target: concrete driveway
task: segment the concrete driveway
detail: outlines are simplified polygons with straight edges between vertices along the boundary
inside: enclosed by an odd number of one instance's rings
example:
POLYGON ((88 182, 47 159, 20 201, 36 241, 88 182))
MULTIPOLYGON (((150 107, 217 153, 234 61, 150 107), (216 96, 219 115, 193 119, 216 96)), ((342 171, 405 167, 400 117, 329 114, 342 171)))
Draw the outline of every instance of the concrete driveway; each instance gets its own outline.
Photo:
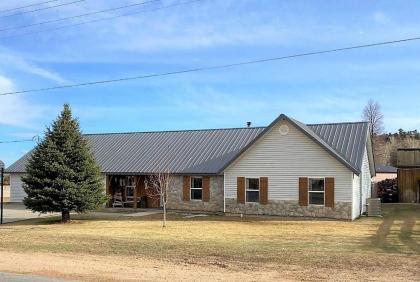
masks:
POLYGON ((6 223, 14 222, 24 220, 30 219, 37 218, 52 216, 52 214, 45 214, 39 215, 38 213, 34 213, 30 210, 26 209, 24 205, 19 203, 6 203, 4 206, 4 215, 3 222, 6 223))
POLYGON ((0 272, 0 281, 19 282, 61 282, 68 281, 70 280, 55 279, 42 276, 26 274, 22 274, 4 273, 0 272))

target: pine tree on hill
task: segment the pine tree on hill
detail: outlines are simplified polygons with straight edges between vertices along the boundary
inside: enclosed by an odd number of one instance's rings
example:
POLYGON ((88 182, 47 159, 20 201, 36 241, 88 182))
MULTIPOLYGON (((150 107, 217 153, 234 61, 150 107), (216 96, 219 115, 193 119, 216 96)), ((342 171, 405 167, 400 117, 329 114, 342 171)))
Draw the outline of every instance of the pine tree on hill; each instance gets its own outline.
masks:
POLYGON ((52 126, 47 128, 44 139, 34 149, 26 167, 27 174, 23 177, 24 189, 27 195, 24 200, 24 204, 33 211, 42 213, 59 212, 62 214, 62 222, 68 222, 70 219, 70 212, 75 212, 80 213, 95 209, 102 205, 106 200, 103 181, 101 178, 100 170, 96 163, 86 140, 81 133, 79 123, 76 119, 73 119, 69 105, 65 104, 63 110, 57 119, 53 122, 52 126))

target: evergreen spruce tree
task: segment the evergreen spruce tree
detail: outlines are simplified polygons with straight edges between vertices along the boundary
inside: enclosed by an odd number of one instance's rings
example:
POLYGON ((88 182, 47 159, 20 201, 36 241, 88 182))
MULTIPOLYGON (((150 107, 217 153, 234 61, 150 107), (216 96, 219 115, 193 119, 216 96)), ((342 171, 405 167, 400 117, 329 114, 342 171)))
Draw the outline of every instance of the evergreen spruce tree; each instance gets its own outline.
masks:
POLYGON ((106 197, 104 193, 103 184, 99 168, 96 164, 87 142, 81 133, 78 121, 73 119, 69 105, 65 104, 63 110, 57 119, 53 122, 52 126, 47 128, 44 139, 35 147, 29 160, 26 169, 27 173, 23 179, 24 189, 27 195, 24 200, 24 204, 30 209, 35 212, 45 213, 52 212, 61 212, 62 216, 62 222, 66 222, 70 220, 70 211, 80 213, 97 208, 106 201, 106 197))

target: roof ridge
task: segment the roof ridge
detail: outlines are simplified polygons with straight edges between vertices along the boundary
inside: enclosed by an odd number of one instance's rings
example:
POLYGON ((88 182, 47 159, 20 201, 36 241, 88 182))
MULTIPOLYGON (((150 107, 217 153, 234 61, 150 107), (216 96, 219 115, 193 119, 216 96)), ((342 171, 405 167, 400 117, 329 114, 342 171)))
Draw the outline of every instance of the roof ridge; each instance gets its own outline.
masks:
MULTIPOLYGON (((268 126, 255 126, 251 127, 243 127, 221 128, 216 128, 194 129, 184 129, 153 131, 154 130, 146 131, 136 131, 118 132, 114 132, 92 133, 86 133, 82 134, 85 136, 102 135, 107 135, 128 134, 153 133, 160 133, 179 132, 183 132, 204 131, 209 131, 228 130, 249 129, 258 129, 265 128, 268 126)), ((365 121, 360 121, 356 122, 346 122, 324 123, 319 123, 307 124, 301 123, 307 126, 326 125, 348 124, 367 123, 369 123, 365 121)))
POLYGON ((355 122, 340 122, 324 123, 320 123, 306 124, 307 126, 324 125, 330 125, 347 124, 358 124, 363 123, 368 124, 368 122, 366 121, 359 121, 355 122))
POLYGON ((179 132, 183 132, 204 131, 212 131, 225 130, 229 130, 248 129, 246 130, 253 129, 257 129, 266 128, 266 126, 257 126, 253 127, 242 127, 224 128, 220 128, 200 129, 194 129, 176 130, 172 130, 152 131, 142 131, 122 132, 114 132, 94 133, 86 133, 82 134, 85 136, 100 135, 109 135, 126 134, 130 134, 151 133, 160 133, 179 132))

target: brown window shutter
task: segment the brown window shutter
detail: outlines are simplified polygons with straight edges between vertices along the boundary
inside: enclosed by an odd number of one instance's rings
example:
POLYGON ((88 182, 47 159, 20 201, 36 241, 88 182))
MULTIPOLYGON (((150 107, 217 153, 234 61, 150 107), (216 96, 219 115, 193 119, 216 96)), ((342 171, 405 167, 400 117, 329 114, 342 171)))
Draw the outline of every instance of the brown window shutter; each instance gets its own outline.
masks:
POLYGON ((190 199, 190 176, 184 176, 183 179, 183 200, 185 201, 189 201, 190 199))
POLYGON ((299 180, 299 205, 302 206, 308 206, 308 178, 306 177, 300 177, 299 180))
POLYGON ((268 178, 266 177, 261 177, 260 180, 260 188, 259 203, 265 205, 268 203, 268 178))
POLYGON ((203 202, 209 202, 210 196, 210 177, 208 176, 204 176, 202 177, 203 193, 202 198, 203 202))
POLYGON ((325 206, 333 208, 334 206, 334 191, 335 181, 333 177, 329 177, 325 178, 325 206))
POLYGON ((244 204, 245 202, 245 177, 237 177, 237 202, 240 203, 244 204))

